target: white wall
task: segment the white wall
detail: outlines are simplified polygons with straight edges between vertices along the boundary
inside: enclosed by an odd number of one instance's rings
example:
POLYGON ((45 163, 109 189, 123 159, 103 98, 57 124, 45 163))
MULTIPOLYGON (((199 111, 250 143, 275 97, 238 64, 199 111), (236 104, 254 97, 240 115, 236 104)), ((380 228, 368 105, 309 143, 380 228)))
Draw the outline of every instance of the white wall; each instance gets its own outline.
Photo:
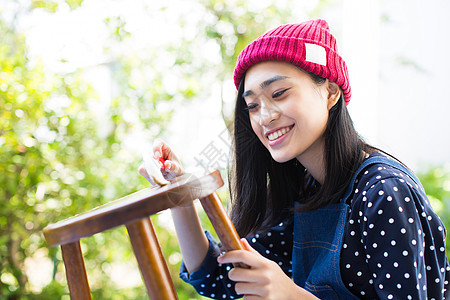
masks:
POLYGON ((450 12, 450 2, 443 0, 422 1, 418 0, 361 1, 355 0, 343 0, 343 54, 348 63, 351 81, 354 94, 349 108, 358 130, 370 142, 390 152, 416 170, 423 170, 431 164, 435 165, 450 164, 450 95, 446 88, 450 85, 450 20, 448 16, 450 12))

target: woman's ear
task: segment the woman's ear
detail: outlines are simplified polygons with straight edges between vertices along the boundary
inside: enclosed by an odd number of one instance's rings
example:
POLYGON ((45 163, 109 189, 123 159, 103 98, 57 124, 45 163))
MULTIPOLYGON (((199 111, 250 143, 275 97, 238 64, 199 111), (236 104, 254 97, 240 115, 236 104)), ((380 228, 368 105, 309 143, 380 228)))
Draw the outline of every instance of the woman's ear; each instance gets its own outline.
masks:
POLYGON ((330 81, 327 78, 327 84, 328 96, 327 101, 328 99, 328 105, 327 107, 329 111, 336 103, 337 103, 341 96, 341 90, 339 86, 334 82, 330 81))

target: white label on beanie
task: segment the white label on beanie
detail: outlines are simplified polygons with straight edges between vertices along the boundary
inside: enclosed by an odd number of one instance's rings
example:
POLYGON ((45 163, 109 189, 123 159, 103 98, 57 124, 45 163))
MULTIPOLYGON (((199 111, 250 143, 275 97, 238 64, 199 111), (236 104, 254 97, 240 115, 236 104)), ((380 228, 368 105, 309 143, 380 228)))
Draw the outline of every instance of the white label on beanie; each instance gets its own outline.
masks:
POLYGON ((325 66, 327 65, 326 55, 326 51, 325 48, 317 44, 305 43, 305 49, 306 53, 305 60, 308 62, 310 62, 318 64, 325 66))

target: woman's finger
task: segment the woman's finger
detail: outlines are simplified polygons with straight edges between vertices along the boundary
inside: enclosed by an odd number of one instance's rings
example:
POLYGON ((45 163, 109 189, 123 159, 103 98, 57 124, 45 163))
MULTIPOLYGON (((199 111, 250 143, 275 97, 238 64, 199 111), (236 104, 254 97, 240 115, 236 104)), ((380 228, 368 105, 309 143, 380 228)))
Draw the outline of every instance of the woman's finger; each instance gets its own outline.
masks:
POLYGON ((153 154, 156 159, 158 159, 161 157, 165 159, 168 159, 171 152, 171 150, 162 140, 158 138, 159 139, 154 140, 152 147, 153 147, 153 154))
POLYGON ((176 176, 182 175, 183 174, 183 170, 181 166, 177 161, 167 160, 166 160, 164 164, 164 169, 171 172, 175 173, 176 176))
POLYGON ((235 285, 235 292, 240 295, 245 295, 245 298, 243 299, 251 299, 247 297, 250 297, 256 295, 258 291, 257 287, 255 284, 244 282, 237 282, 235 285))
POLYGON ((257 254, 261 254, 255 250, 249 243, 247 239, 243 238, 241 238, 241 244, 245 247, 243 248, 251 252, 257 254))
POLYGON ((240 282, 253 283, 257 282, 260 274, 256 271, 255 270, 237 267, 235 267, 228 272, 228 278, 236 282, 240 282))
POLYGON ((234 264, 238 263, 242 263, 252 268, 255 268, 261 265, 262 261, 261 262, 261 257, 259 254, 251 252, 247 250, 234 250, 232 251, 226 252, 226 253, 218 257, 218 262, 222 264, 232 263, 234 264))
POLYGON ((244 295, 243 300, 261 300, 262 298, 258 296, 250 295, 246 296, 245 297, 244 295))
POLYGON ((164 142, 164 141, 160 139, 156 139, 153 143, 153 151, 155 158, 157 158, 161 157, 166 160, 178 160, 176 156, 169 145, 164 142))
POLYGON ((184 170, 183 169, 179 163, 175 161, 166 160, 164 163, 164 168, 163 166, 162 172, 163 176, 168 180, 171 180, 175 178, 184 174, 184 170))

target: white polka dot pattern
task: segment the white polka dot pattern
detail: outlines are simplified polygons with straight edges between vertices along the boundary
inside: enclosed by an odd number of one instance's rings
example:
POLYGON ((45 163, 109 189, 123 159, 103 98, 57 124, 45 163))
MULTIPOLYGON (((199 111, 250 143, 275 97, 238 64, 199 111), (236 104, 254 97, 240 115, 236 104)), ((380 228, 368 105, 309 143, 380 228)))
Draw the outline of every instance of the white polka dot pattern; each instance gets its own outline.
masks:
MULTIPOLYGON (((447 296, 450 271, 445 250, 445 229, 439 218, 432 210, 422 189, 403 172, 383 164, 376 164, 368 167, 359 179, 350 204, 350 211, 341 253, 340 268, 342 280, 348 289, 360 299, 444 299, 443 294, 447 296)), ((198 270, 188 274, 182 263, 180 278, 193 285, 200 295, 217 299, 232 299, 241 298, 234 292, 234 284, 226 275, 233 266, 217 264, 216 258, 220 253, 219 247, 207 231, 207 236, 210 241, 210 248, 204 262, 198 270)), ((292 240, 293 229, 292 218, 276 225, 267 232, 248 237, 248 241, 258 252, 277 263, 287 275, 292 276, 292 240)))
POLYGON ((398 170, 386 165, 376 164, 369 167, 361 178, 351 201, 351 209, 348 222, 348 234, 344 235, 344 246, 341 253, 341 272, 343 281, 351 292, 363 299, 421 299, 429 298, 442 299, 442 290, 448 288, 449 271, 444 272, 440 271, 441 267, 448 268, 448 263, 443 252, 435 251, 440 247, 444 247, 445 235, 440 230, 443 225, 426 200, 421 200, 425 195, 421 189, 405 174, 398 170), (361 259, 361 252, 366 259, 361 259))
MULTIPOLYGON (((234 299, 241 298, 241 295, 237 295, 234 289, 234 282, 229 279, 227 273, 233 266, 228 264, 222 265, 217 263, 216 259, 220 252, 217 244, 207 231, 207 236, 210 242, 210 248, 206 258, 201 267, 193 273, 189 274, 182 263, 180 277, 185 281, 194 286, 199 294, 214 299, 234 299)), ((286 221, 278 224, 265 233, 256 234, 247 238, 252 247, 264 256, 276 262, 289 277, 292 277, 292 259, 293 237, 293 217, 286 221)))

